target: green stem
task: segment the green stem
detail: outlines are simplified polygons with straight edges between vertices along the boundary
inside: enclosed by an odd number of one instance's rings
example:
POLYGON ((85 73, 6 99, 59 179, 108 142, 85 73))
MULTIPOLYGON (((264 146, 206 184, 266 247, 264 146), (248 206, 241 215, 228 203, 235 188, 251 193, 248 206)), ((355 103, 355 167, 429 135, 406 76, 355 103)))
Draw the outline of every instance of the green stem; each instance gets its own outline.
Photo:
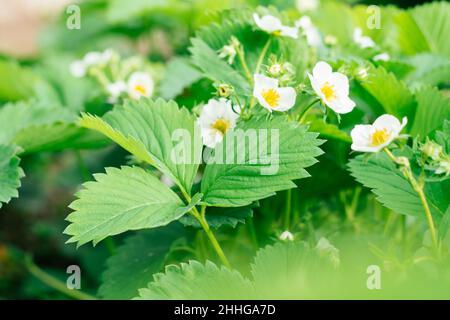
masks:
POLYGON ((315 99, 305 108, 299 116, 299 123, 303 124, 304 121, 308 112, 316 103, 320 101, 320 99, 315 99))
POLYGON ((35 277, 45 284, 54 289, 72 298, 80 300, 95 300, 98 298, 85 293, 78 290, 72 289, 72 290, 67 287, 66 284, 41 269, 36 265, 35 265, 30 257, 27 257, 25 261, 25 266, 30 273, 35 277))
POLYGON ((284 219, 284 226, 285 230, 289 230, 290 226, 291 205, 292 199, 292 189, 288 189, 286 195, 286 203, 284 219))
POLYGON ((270 36, 267 41, 261 52, 259 57, 257 63, 255 70, 255 74, 258 74, 267 52, 270 46, 272 39, 272 37, 270 36))
POLYGON ((206 206, 202 206, 201 211, 201 213, 198 212, 197 208, 194 207, 190 212, 199 222, 202 227, 207 235, 213 247, 222 263, 228 268, 231 268, 231 266, 221 247, 216 238, 214 234, 210 228, 206 220, 205 216, 205 212, 206 206))
MULTIPOLYGON (((269 48, 272 40, 272 36, 269 36, 269 37, 260 54, 258 59, 254 74, 258 74, 260 70, 262 64, 269 48)), ((250 108, 253 108, 255 104, 255 98, 253 95, 250 102, 250 108)))
MULTIPOLYGON (((434 247, 438 250, 439 246, 437 235, 433 218, 423 189, 423 184, 419 184, 412 173, 411 169, 408 165, 403 167, 405 168, 404 173, 406 177, 409 181, 411 185, 416 192, 418 194, 425 212, 426 219, 428 224, 434 247)), ((403 164, 398 158, 394 156, 390 150, 386 148, 383 149, 388 156, 394 163, 402 165, 403 164)))
POLYGON ((255 249, 257 249, 259 248, 258 241, 255 229, 254 223, 252 218, 251 217, 247 219, 247 221, 246 225, 248 229, 250 237, 255 249))
POLYGON ((236 52, 238 56, 240 62, 243 67, 245 74, 246 77, 249 82, 250 85, 253 85, 253 79, 249 68, 245 60, 244 54, 243 50, 241 46, 239 46, 236 48, 236 52))

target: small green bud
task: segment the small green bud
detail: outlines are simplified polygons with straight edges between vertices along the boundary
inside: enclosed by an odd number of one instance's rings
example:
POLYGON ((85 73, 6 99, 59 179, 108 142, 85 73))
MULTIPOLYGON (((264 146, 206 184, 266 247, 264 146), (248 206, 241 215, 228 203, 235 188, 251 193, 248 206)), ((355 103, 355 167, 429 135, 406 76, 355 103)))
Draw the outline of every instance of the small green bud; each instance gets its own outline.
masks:
POLYGON ((233 94, 234 93, 234 89, 231 85, 225 84, 219 84, 217 88, 217 92, 220 97, 227 98, 233 94))

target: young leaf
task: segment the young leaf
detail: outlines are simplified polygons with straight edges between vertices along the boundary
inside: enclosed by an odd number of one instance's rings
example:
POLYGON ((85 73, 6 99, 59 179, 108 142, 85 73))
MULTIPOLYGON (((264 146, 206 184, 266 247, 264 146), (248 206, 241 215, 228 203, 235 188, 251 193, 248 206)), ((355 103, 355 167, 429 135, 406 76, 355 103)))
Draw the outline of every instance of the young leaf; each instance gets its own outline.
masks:
POLYGON ((414 99, 412 94, 404 83, 398 80, 392 73, 389 73, 381 66, 377 68, 370 68, 368 72, 368 77, 361 82, 362 87, 370 93, 383 107, 385 112, 400 118, 407 116, 411 121, 415 105, 414 99))
POLYGON ((183 228, 178 224, 172 224, 165 227, 149 230, 143 230, 132 236, 126 239, 124 244, 117 248, 117 253, 109 258, 106 263, 106 269, 102 276, 103 282, 99 289, 99 294, 102 298, 109 299, 130 299, 138 295, 138 289, 145 287, 153 274, 161 271, 170 248, 174 241, 182 236, 183 228))
POLYGON ((17 147, 10 145, 0 145, 0 208, 2 207, 2 203, 8 203, 10 199, 14 197, 18 197, 18 193, 17 189, 21 186, 20 180, 24 175, 23 171, 19 166, 20 159, 16 155, 17 147))
POLYGON ((249 299, 254 296, 253 289, 249 280, 245 278, 237 271, 227 269, 224 267, 219 268, 214 263, 207 261, 204 265, 196 261, 191 261, 187 264, 183 262, 180 266, 172 265, 167 266, 165 272, 154 275, 154 281, 149 283, 147 288, 140 289, 137 299, 141 300, 182 299, 190 300, 201 299, 209 299, 213 300, 228 299, 249 299))
POLYGON ((138 102, 129 102, 122 106, 117 107, 102 118, 84 113, 80 121, 80 125, 100 132, 114 141, 141 160, 154 166, 169 176, 184 192, 189 193, 191 188, 199 165, 202 145, 200 136, 197 131, 197 126, 194 118, 185 108, 179 109, 176 103, 172 101, 167 102, 161 99, 155 101, 142 99, 138 102), (177 149, 181 150, 183 159, 178 157, 177 149), (177 132, 182 135, 177 137, 177 132))
MULTIPOLYGON (((359 182, 372 190, 382 204, 397 213, 407 215, 415 216, 425 218, 425 213, 419 197, 410 184, 393 162, 384 153, 376 153, 367 158, 362 155, 356 157, 349 162, 349 169, 352 175, 359 182)), ((449 203, 448 197, 446 197, 445 192, 449 187, 449 181, 444 181, 440 182, 427 182, 425 192, 432 214, 438 220, 442 217, 449 203)))
POLYGON ((70 206, 74 211, 65 219, 71 223, 63 232, 72 236, 66 243, 78 242, 78 246, 91 241, 96 244, 105 238, 114 235, 130 230, 135 230, 163 226, 179 218, 186 212, 183 203, 173 191, 159 181, 155 176, 141 168, 124 166, 120 169, 116 168, 106 168, 106 174, 94 174, 95 181, 86 182, 83 189, 76 194, 78 198, 70 206))
POLYGON ((425 87, 416 93, 417 109, 412 128, 410 133, 414 136, 419 134, 422 139, 429 135, 433 131, 442 125, 442 119, 450 119, 450 99, 442 94, 438 89, 430 87, 425 87))
POLYGON ((203 202, 211 206, 218 206, 231 207, 248 205, 257 200, 273 196, 275 192, 296 187, 292 180, 308 177, 309 175, 304 168, 309 167, 318 161, 314 158, 323 153, 318 146, 323 142, 315 138, 319 135, 307 131, 306 127, 289 122, 282 116, 275 116, 271 118, 263 117, 253 117, 250 121, 240 123, 235 130, 229 131, 222 142, 214 149, 213 157, 223 161, 219 163, 210 163, 206 166, 201 186, 201 191, 204 195, 203 202), (244 136, 237 136, 240 131, 244 136), (233 161, 226 161, 230 156, 233 161), (224 159, 220 159, 222 151, 224 159))
POLYGON ((219 58, 218 54, 201 39, 195 38, 191 40, 192 44, 190 50, 194 64, 198 66, 203 72, 207 78, 220 83, 226 83, 232 85, 238 94, 245 96, 250 92, 250 86, 244 77, 236 71, 223 59, 219 58))
MULTIPOLYGON (((410 13, 417 25, 420 29, 432 52, 439 53, 448 57, 450 57, 450 44, 448 40, 447 30, 450 30, 450 4, 446 2, 436 2, 416 7, 410 10, 410 13)), ((410 32, 409 36, 411 36, 410 32)))

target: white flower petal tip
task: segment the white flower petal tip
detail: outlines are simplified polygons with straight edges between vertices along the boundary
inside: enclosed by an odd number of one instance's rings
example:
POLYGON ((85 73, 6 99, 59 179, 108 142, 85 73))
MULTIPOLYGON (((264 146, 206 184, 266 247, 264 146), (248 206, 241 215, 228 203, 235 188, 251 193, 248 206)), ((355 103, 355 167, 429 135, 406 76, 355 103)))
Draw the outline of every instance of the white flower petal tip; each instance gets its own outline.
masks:
POLYGON ((372 58, 373 61, 389 61, 390 59, 390 55, 387 53, 382 53, 377 55, 372 58))
POLYGON ((214 99, 210 99, 206 105, 202 108, 200 116, 198 119, 198 123, 201 129, 201 132, 204 145, 210 148, 214 148, 217 144, 221 142, 224 136, 229 130, 235 128, 239 115, 234 112, 232 106, 231 101, 223 98, 218 100, 214 99))
POLYGON ((297 0, 296 2, 296 6, 297 8, 300 12, 313 11, 317 9, 319 5, 319 0, 297 0))
POLYGON ((388 114, 384 114, 376 119, 372 125, 357 125, 352 129, 351 134, 352 142, 351 149, 355 151, 364 152, 378 152, 391 143, 395 139, 399 137, 400 133, 407 124, 407 119, 405 116, 401 122, 395 117, 388 114))
POLYGON ((294 88, 290 87, 280 87, 277 79, 272 78, 259 74, 254 74, 254 89, 253 94, 260 104, 270 112, 275 111, 283 112, 288 110, 292 108, 295 104, 297 94, 294 88))
POLYGON ((280 240, 285 241, 293 241, 294 239, 294 235, 290 232, 286 230, 287 231, 282 232, 280 236, 279 237, 280 240))
POLYGON ((261 18, 256 12, 252 15, 256 25, 262 30, 270 34, 290 37, 296 39, 298 38, 298 28, 286 26, 282 24, 280 19, 271 15, 265 15, 261 18))
POLYGON ((349 80, 344 74, 337 72, 333 72, 332 68, 327 62, 319 61, 313 69, 313 74, 308 74, 312 87, 318 96, 323 102, 327 106, 337 113, 342 114, 348 113, 352 111, 356 105, 349 97, 349 80))
POLYGON ((128 93, 129 97, 135 100, 139 100, 142 97, 151 97, 153 93, 154 89, 154 82, 152 78, 149 74, 145 72, 138 71, 131 74, 129 78, 127 83, 128 93))
POLYGON ((356 44, 362 48, 362 49, 375 47, 375 43, 370 37, 366 36, 363 35, 363 32, 361 28, 355 28, 353 35, 353 39, 356 44))

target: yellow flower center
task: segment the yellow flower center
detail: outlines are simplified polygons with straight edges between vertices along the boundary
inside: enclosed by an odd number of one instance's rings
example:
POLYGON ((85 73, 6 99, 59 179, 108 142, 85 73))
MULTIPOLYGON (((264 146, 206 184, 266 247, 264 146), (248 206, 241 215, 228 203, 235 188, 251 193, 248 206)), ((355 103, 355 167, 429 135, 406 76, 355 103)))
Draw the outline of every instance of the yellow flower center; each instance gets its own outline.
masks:
POLYGON ((145 90, 144 86, 137 84, 139 85, 135 85, 134 89, 142 95, 146 95, 146 88, 145 90))
POLYGON ((228 120, 221 118, 219 119, 218 119, 213 123, 212 128, 217 130, 223 134, 224 136, 230 127, 230 123, 228 120))
POLYGON ((329 83, 330 82, 325 82, 325 84, 321 87, 321 91, 325 97, 325 98, 328 102, 332 102, 333 101, 337 98, 334 86, 329 83))
POLYGON ((372 140, 371 142, 372 146, 378 146, 384 143, 389 139, 390 135, 385 128, 380 130, 377 130, 372 134, 371 139, 372 140))
POLYGON ((262 92, 262 95, 265 100, 269 105, 272 108, 277 106, 279 101, 280 97, 279 93, 275 90, 271 88, 262 92))

